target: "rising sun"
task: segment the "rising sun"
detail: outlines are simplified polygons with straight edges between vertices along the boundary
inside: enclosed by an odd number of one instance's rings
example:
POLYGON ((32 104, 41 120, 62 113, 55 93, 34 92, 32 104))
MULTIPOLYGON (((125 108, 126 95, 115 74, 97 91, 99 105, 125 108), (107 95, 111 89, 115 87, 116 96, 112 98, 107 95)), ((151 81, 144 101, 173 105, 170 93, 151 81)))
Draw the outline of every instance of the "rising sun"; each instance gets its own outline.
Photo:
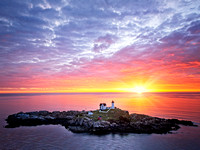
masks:
POLYGON ((137 86, 133 88, 133 92, 135 92, 139 94, 141 94, 148 91, 144 86, 137 86))

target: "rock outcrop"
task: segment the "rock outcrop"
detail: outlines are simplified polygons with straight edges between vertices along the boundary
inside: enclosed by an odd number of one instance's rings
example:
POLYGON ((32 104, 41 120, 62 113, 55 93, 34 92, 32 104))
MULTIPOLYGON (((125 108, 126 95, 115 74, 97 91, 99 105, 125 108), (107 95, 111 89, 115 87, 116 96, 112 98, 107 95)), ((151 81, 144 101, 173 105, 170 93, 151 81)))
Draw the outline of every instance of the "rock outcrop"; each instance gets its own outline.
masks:
MULTIPOLYGON (((122 112, 121 115, 116 116, 116 114, 114 111, 115 117, 112 118, 112 114, 104 120, 98 120, 92 116, 88 115, 86 111, 65 111, 61 112, 59 111, 55 111, 51 112, 45 111, 25 112, 27 113, 20 112, 15 114, 9 115, 6 120, 8 124, 5 128, 12 128, 22 126, 32 126, 41 125, 56 124, 60 124, 64 126, 69 130, 76 133, 85 132, 98 134, 107 133, 129 132, 132 133, 159 133, 161 134, 170 132, 170 131, 179 129, 181 125, 196 126, 191 121, 187 121, 175 119, 166 119, 154 117, 149 116, 140 114, 130 114, 126 111, 123 111, 119 109, 117 110, 122 112)), ((103 115, 108 116, 107 113, 103 115)))

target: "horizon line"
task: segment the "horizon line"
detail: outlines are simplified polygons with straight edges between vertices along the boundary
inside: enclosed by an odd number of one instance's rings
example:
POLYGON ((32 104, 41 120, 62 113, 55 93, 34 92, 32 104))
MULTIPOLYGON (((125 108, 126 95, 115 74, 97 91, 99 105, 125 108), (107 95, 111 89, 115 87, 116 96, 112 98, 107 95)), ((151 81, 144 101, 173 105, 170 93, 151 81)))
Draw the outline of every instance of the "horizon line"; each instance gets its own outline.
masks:
MULTIPOLYGON (((103 93, 107 93, 111 94, 114 93, 112 94, 119 93, 133 93, 138 94, 137 92, 11 92, 1 93, 0 91, 1 96, 3 94, 96 94, 100 93, 99 94, 103 93)), ((154 92, 155 91, 151 92, 143 92, 139 94, 149 93, 200 93, 200 91, 160 91, 154 92)))

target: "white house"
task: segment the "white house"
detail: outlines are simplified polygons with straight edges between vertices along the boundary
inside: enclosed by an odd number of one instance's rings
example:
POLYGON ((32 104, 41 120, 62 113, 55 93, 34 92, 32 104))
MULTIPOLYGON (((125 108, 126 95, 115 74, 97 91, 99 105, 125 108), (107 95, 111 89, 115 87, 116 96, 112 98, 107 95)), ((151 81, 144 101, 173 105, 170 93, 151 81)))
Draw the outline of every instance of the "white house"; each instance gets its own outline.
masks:
POLYGON ((113 100, 112 103, 111 107, 106 107, 106 103, 100 103, 100 110, 113 109, 115 109, 114 102, 113 100))
POLYGON ((107 109, 106 104, 107 103, 100 103, 100 110, 106 110, 107 109))

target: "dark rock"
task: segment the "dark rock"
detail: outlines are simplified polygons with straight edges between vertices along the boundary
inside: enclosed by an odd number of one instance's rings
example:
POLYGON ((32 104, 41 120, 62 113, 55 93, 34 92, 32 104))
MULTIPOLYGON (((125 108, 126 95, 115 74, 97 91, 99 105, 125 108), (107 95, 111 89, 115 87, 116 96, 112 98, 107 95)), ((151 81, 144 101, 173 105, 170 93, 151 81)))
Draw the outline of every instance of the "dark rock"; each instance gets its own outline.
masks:
POLYGON ((168 119, 168 121, 175 124, 179 124, 187 126, 197 126, 192 123, 194 122, 184 120, 172 119, 168 119))
POLYGON ((55 119, 55 117, 49 116, 50 115, 46 116, 45 115, 44 119, 55 119))
POLYGON ((35 112, 27 112, 27 114, 32 115, 39 115, 39 112, 37 111, 33 111, 35 112))
POLYGON ((94 123, 94 121, 92 120, 84 120, 83 122, 83 126, 85 126, 87 128, 92 128, 94 123))
POLYGON ((71 120, 75 117, 73 116, 65 116, 67 117, 63 117, 68 120, 71 120))
POLYGON ((39 111, 39 113, 38 111, 39 115, 43 115, 44 116, 49 114, 49 112, 47 111, 39 111))
POLYGON ((89 130, 83 126, 68 126, 68 129, 73 132, 77 133, 81 133, 86 132, 89 130))

